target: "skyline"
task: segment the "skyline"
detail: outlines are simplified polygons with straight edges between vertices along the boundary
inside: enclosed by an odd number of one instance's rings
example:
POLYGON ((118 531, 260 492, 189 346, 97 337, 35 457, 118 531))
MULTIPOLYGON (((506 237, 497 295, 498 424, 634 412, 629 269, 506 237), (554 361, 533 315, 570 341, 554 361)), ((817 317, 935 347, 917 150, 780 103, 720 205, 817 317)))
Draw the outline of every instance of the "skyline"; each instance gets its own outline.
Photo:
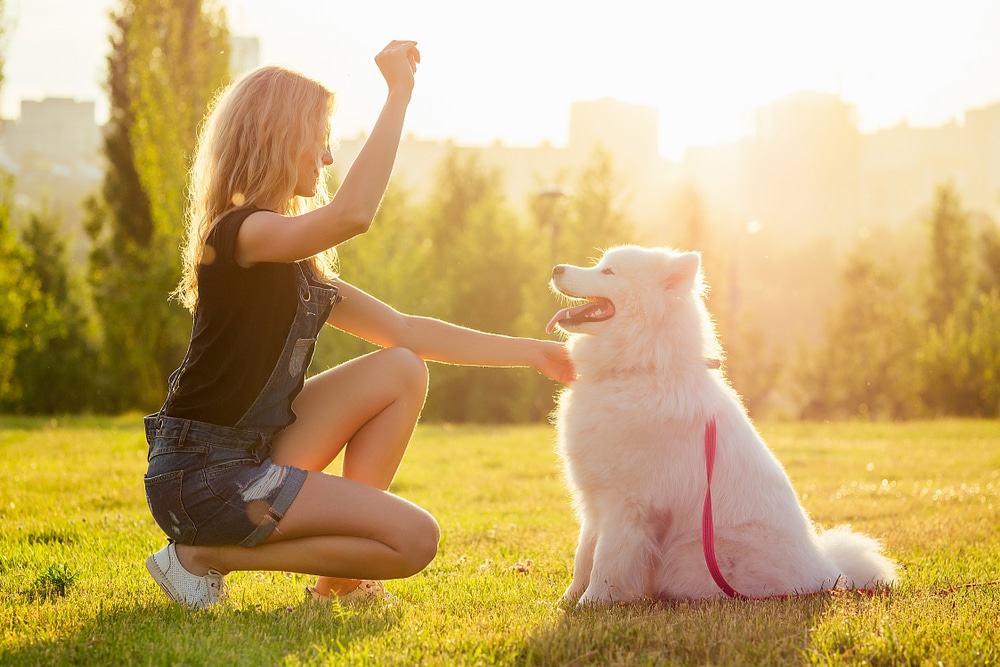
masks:
MULTIPOLYGON (((739 2, 661 3, 652 15, 647 1, 622 0, 613 7, 560 0, 546 2, 511 0, 498 10, 455 0, 433 0, 418 7, 396 0, 371 4, 315 0, 293 0, 276 9, 273 0, 223 0, 232 33, 261 39, 261 64, 283 64, 322 81, 339 95, 334 131, 346 139, 371 128, 384 99, 384 84, 371 58, 391 38, 417 39, 422 56, 405 132, 421 139, 448 139, 467 144, 566 145, 570 103, 610 97, 659 109, 661 155, 680 158, 684 147, 734 141, 749 134, 754 108, 802 90, 834 93, 855 107, 859 129, 866 133, 907 122, 913 126, 939 126, 961 117, 962 112, 1000 101, 1000 4, 984 0, 909 3, 896 0, 808 4, 787 0, 767 0, 749 7, 739 2)), ((1 114, 6 118, 18 117, 20 100, 65 97, 95 102, 99 124, 108 116, 103 86, 110 12, 119 0, 9 0, 1 114)))

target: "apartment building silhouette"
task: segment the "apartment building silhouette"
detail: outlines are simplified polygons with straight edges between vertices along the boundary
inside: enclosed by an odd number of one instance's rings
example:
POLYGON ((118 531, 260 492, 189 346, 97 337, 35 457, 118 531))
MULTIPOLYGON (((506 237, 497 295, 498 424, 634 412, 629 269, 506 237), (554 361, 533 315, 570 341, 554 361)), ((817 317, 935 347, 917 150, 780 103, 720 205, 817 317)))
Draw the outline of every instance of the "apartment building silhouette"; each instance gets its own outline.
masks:
POLYGON ((715 207, 737 222, 748 221, 793 237, 820 233, 849 239, 876 227, 899 225, 922 215, 930 204, 936 187, 949 182, 955 186, 966 208, 1000 221, 1000 103, 965 112, 963 122, 954 121, 938 128, 914 128, 905 124, 865 135, 858 131, 854 109, 835 95, 805 92, 796 94, 757 109, 753 135, 734 143, 688 149, 674 174, 674 180, 694 184, 715 207))

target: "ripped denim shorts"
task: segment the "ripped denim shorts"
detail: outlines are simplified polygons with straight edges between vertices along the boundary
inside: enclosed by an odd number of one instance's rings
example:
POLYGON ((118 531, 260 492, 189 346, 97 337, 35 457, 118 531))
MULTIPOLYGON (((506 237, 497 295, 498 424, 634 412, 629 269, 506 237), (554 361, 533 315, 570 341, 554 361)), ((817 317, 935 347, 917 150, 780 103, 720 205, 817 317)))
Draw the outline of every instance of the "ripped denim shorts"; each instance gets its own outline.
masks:
POLYGON ((288 509, 305 480, 307 473, 302 469, 274 464, 270 456, 275 436, 252 430, 222 426, 154 414, 145 418, 146 436, 149 444, 148 469, 144 479, 147 501, 154 519, 172 541, 182 544, 255 546, 267 538, 288 509))

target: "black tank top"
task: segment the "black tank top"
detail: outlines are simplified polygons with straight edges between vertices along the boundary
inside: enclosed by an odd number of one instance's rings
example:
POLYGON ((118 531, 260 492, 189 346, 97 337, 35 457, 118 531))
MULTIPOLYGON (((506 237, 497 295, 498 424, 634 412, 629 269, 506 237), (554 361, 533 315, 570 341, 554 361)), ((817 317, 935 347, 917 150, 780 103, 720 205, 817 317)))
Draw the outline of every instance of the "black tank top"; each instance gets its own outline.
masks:
POLYGON ((295 315, 297 300, 295 265, 291 263, 261 263, 248 268, 239 267, 234 258, 237 234, 244 220, 259 209, 247 208, 232 212, 217 224, 207 240, 202 262, 198 269, 199 295, 187 357, 186 371, 179 377, 177 390, 167 410, 170 416, 232 427, 249 408, 264 387, 280 355, 295 315))

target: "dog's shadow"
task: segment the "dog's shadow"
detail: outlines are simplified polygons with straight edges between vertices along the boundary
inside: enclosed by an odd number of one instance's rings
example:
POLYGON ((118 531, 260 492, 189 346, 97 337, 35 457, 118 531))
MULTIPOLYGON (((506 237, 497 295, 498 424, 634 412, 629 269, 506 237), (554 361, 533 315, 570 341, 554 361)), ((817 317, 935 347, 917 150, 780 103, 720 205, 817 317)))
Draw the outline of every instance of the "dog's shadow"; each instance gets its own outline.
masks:
POLYGON ((681 664, 798 664, 810 649, 811 633, 826 615, 834 613, 837 605, 855 603, 834 595, 812 595, 792 598, 753 601, 733 600, 640 603, 570 608, 553 624, 538 628, 523 646, 517 664, 525 665, 681 664))

